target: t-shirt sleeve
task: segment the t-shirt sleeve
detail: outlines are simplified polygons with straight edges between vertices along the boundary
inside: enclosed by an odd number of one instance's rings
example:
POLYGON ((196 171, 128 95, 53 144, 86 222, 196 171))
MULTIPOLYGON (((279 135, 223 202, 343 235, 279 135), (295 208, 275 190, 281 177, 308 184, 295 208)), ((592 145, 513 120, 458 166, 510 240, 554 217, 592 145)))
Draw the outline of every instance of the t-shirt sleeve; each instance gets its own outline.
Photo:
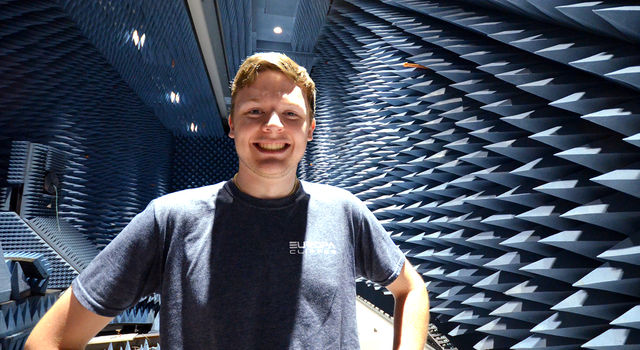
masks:
POLYGON ((138 302, 141 298, 154 292, 159 288, 161 277, 161 263, 163 239, 155 219, 154 202, 151 202, 144 211, 135 216, 132 220, 96 257, 87 267, 72 283, 73 293, 82 305, 93 312, 103 316, 111 317, 116 316, 124 310, 138 302))
POLYGON ((355 215, 355 227, 356 231, 355 240, 356 266, 356 271, 358 275, 376 283, 386 286, 393 282, 397 278, 400 273, 405 261, 404 255, 392 240, 390 236, 382 226, 373 214, 361 201, 357 200, 355 215))

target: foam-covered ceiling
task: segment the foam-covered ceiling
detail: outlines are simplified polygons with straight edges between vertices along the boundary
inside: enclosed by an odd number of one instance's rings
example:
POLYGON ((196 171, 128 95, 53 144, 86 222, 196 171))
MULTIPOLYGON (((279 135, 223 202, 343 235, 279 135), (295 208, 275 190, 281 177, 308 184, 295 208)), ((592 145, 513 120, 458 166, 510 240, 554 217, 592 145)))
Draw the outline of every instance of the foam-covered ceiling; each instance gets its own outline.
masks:
POLYGON ((229 84, 238 66, 245 57, 257 51, 278 51, 287 53, 310 69, 313 61, 311 53, 330 5, 330 0, 315 1, 303 0, 262 0, 168 1, 134 0, 112 1, 103 0, 89 1, 57 0, 50 3, 60 8, 79 30, 157 117, 165 127, 177 136, 223 136, 229 100, 229 84), (203 31, 198 29, 198 17, 216 20, 205 22, 203 31), (275 26, 283 27, 283 33, 279 35, 272 32, 275 26), (193 3, 200 3, 194 9, 193 3))
POLYGON ((223 131, 219 113, 201 55, 188 12, 183 2, 142 0, 114 1, 83 1, 59 0, 58 4, 86 37, 125 80, 145 104, 149 106, 164 125, 175 134, 180 135, 194 133, 197 125, 197 133, 203 135, 221 135, 223 131))
POLYGON ((255 52, 270 51, 284 52, 309 70, 313 64, 313 49, 324 23, 332 2, 331 0, 217 0, 216 4, 219 11, 221 25, 224 39, 229 77, 233 77, 241 61, 247 56, 255 52), (281 34, 274 33, 275 26, 283 29, 281 34))
POLYGON ((56 2, 87 38, 149 107, 164 125, 175 135, 210 136, 223 136, 226 115, 230 101, 229 84, 242 60, 256 51, 283 51, 310 69, 313 63, 312 51, 330 6, 330 0, 216 0, 208 2, 194 1, 177 2, 164 0, 85 1, 60 0, 56 2), (283 29, 282 34, 275 34, 273 30, 277 25, 283 29))

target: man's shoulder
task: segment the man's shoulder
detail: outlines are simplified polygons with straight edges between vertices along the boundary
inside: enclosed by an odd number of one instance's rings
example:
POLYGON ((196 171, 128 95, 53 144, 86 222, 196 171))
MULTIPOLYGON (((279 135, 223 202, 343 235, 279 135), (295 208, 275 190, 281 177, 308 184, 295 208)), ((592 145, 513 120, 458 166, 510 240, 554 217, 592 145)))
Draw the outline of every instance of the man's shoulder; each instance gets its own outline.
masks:
POLYGON ((302 180, 301 182, 305 191, 310 194, 313 192, 313 194, 328 194, 344 196, 353 196, 350 192, 342 188, 337 187, 332 185, 325 184, 306 181, 302 180))
POLYGON ((350 192, 348 190, 331 185, 302 181, 304 191, 310 195, 312 199, 324 202, 337 203, 356 203, 360 202, 358 198, 350 192))
POLYGON ((215 204, 215 200, 220 189, 224 186, 225 182, 221 182, 216 184, 200 187, 182 190, 164 195, 154 200, 155 209, 163 211, 202 209, 213 209, 215 204))

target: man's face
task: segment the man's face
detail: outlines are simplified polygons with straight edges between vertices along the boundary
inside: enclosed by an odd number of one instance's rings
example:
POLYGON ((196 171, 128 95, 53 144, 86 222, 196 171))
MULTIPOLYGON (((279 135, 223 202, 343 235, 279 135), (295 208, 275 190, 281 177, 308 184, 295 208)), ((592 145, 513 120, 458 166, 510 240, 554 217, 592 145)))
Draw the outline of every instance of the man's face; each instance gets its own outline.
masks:
POLYGON ((234 139, 237 153, 240 161, 240 171, 249 171, 261 177, 277 178, 295 174, 297 166, 303 155, 308 141, 312 140, 312 134, 315 127, 315 119, 310 120, 308 116, 309 112, 303 90, 289 78, 280 72, 267 70, 259 73, 254 83, 238 91, 236 96, 233 115, 229 120, 230 131, 229 136, 234 139))

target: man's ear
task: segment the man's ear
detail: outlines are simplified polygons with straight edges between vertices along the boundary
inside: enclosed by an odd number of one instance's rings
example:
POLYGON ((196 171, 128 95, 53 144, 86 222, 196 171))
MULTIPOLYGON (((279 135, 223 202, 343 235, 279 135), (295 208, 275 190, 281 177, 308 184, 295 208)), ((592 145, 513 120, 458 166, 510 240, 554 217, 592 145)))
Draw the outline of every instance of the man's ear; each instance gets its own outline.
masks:
POLYGON ((232 118, 230 115, 227 120, 228 121, 229 131, 228 136, 233 139, 235 135, 234 134, 234 128, 232 118))
POLYGON ((316 127, 316 122, 315 118, 312 118, 310 126, 308 132, 308 139, 306 140, 311 141, 313 138, 313 133, 316 127))

